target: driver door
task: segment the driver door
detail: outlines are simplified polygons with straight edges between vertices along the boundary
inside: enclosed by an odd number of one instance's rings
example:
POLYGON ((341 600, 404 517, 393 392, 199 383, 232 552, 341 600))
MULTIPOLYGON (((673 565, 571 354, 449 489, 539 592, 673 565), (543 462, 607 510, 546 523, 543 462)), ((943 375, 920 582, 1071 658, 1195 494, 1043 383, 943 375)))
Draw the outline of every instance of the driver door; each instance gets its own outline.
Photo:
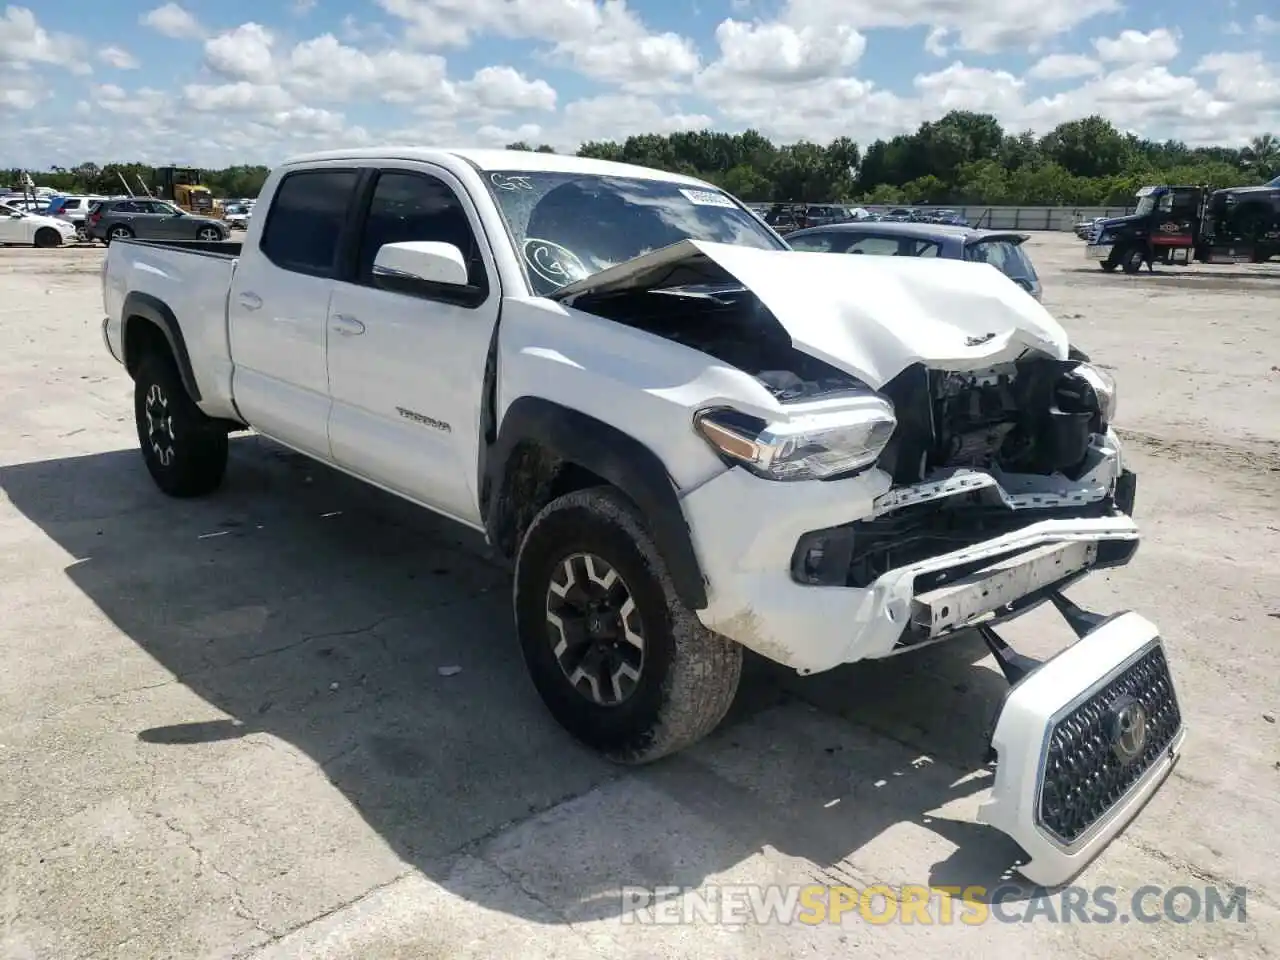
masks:
POLYGON ((0 243, 6 243, 23 244, 32 242, 32 238, 29 234, 29 223, 24 215, 18 209, 3 205, 0 209, 0 243))
POLYGON ((480 242, 479 218, 464 189, 445 171, 423 164, 376 169, 358 220, 358 253, 348 272, 335 283, 328 316, 327 351, 330 392, 329 439, 333 460, 343 468, 474 527, 481 523, 477 487, 481 388, 492 331, 497 319, 500 296, 496 268, 489 250, 480 242), (372 266, 379 247, 402 241, 434 241, 456 245, 468 260, 471 285, 485 290, 483 302, 464 302, 448 294, 429 296, 382 289, 374 283, 372 266))

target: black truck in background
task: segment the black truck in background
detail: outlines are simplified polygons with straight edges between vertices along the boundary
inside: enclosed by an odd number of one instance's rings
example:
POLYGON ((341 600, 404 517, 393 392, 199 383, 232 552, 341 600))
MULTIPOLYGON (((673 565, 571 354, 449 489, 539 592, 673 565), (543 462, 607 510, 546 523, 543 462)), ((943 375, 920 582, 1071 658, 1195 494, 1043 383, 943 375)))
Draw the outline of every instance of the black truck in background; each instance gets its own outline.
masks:
POLYGON ((1194 261, 1209 263, 1264 262, 1280 254, 1280 176, 1265 185, 1212 190, 1204 186, 1147 186, 1138 191, 1134 213, 1102 221, 1093 228, 1086 247, 1086 257, 1098 262, 1102 269, 1109 272, 1121 267, 1126 273, 1135 273, 1145 264, 1187 265, 1194 261))

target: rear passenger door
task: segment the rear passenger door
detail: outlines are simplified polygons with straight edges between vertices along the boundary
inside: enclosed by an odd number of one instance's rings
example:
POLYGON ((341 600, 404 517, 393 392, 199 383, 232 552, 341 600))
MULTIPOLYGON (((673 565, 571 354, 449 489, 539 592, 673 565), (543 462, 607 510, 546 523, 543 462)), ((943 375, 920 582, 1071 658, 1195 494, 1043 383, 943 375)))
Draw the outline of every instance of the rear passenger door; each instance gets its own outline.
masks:
POLYGON ((255 250, 245 249, 234 274, 227 309, 233 373, 233 395, 242 414, 257 431, 295 448, 329 460, 331 454, 328 439, 329 388, 326 349, 328 311, 336 273, 355 202, 359 170, 339 165, 319 165, 283 174, 271 198, 255 250))

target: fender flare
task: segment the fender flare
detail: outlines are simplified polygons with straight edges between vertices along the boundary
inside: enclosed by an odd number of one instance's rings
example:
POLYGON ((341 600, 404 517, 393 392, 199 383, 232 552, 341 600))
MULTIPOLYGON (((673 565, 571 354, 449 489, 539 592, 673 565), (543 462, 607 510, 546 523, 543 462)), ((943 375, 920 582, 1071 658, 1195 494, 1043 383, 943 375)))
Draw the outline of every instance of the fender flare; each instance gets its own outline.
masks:
POLYGON ((491 542, 498 543, 503 520, 500 492, 506 487, 508 468, 519 445, 530 442, 566 464, 573 464, 600 477, 627 495, 640 509, 669 572, 678 597, 693 611, 707 607, 706 585, 674 483, 661 459, 647 446, 614 426, 584 413, 543 398, 526 396, 515 399, 503 416, 495 441, 485 454, 482 505, 491 542))
POLYGON ((126 352, 128 342, 128 329, 130 322, 139 319, 149 322, 159 328, 166 340, 176 363, 183 384, 192 401, 199 403, 202 397, 196 382, 192 365, 179 322, 171 309, 160 299, 144 292, 134 291, 127 295, 122 308, 121 349, 126 368, 132 372, 131 359, 126 352))

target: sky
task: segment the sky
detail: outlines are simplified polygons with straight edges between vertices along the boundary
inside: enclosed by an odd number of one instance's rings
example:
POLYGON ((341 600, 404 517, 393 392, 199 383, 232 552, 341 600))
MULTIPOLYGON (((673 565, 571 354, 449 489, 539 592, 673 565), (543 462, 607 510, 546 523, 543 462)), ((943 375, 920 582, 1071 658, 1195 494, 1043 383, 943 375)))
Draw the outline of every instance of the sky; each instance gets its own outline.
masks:
POLYGON ((383 143, 498 146, 518 140, 572 151, 584 141, 707 128, 734 132, 753 127, 780 143, 848 136, 862 144, 907 131, 952 109, 990 112, 1010 130, 1045 132, 1061 122, 1095 113, 1146 137, 1238 146, 1267 131, 1280 132, 1280 5, 1274 0, 1170 0, 1164 3, 1081 0, 186 0, 27 0, 26 5, 0 2, 0 165, 38 169, 112 160, 219 167, 235 163, 272 164, 301 151, 383 143))

